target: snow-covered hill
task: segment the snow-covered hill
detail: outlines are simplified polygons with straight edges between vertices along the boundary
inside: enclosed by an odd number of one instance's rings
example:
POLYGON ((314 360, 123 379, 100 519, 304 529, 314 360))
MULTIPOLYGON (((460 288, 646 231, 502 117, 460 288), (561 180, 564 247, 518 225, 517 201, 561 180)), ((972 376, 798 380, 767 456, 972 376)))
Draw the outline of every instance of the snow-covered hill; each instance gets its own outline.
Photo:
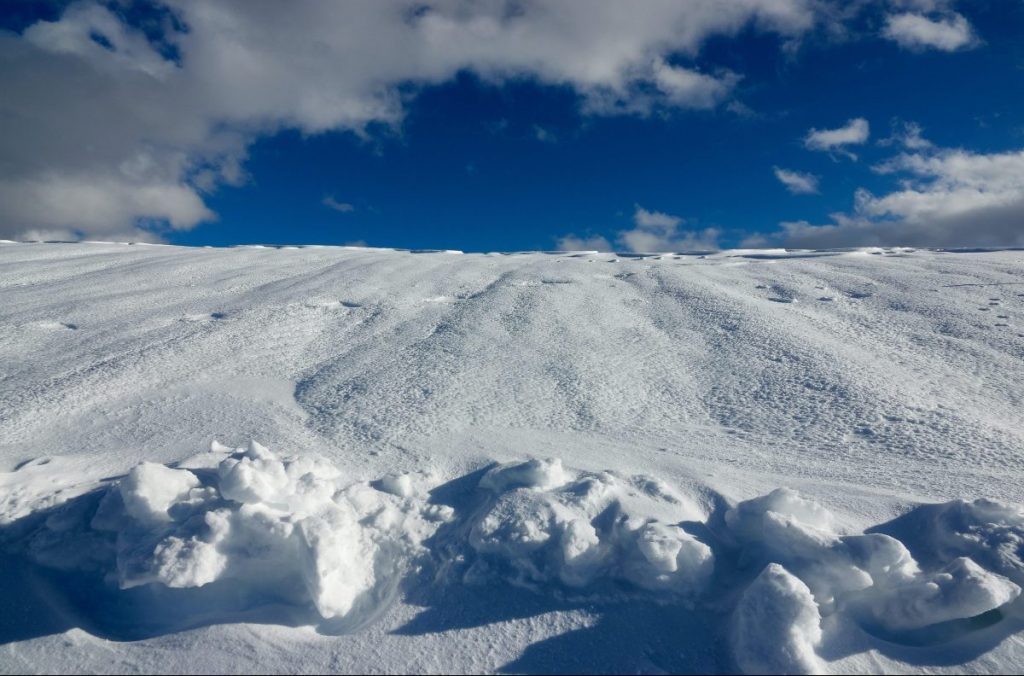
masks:
POLYGON ((325 247, 198 249, 146 245, 3 243, 0 250, 0 535, 5 554, 0 592, 0 669, 7 671, 832 671, 1020 671, 1024 666, 1024 413, 1024 251, 735 251, 697 255, 627 256, 593 253, 468 254, 325 247))

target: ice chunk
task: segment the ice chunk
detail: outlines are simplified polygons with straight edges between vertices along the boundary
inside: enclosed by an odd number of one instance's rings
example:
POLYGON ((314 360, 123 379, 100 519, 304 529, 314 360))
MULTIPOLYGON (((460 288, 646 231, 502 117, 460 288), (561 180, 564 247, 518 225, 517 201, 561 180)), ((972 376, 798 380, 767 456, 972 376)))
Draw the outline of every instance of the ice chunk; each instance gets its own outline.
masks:
POLYGON ((813 597, 806 585, 780 565, 773 563, 767 566, 744 592, 734 612, 732 645, 737 664, 744 673, 792 674, 801 673, 825 673, 825 665, 815 652, 815 647, 822 641, 821 618, 813 597))

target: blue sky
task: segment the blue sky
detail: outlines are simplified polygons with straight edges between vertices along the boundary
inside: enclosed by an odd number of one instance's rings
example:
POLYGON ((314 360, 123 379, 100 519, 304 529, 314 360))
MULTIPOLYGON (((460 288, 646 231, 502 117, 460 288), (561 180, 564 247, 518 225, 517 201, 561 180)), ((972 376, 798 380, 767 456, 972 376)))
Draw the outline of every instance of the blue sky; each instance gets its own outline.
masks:
POLYGON ((833 4, 818 1, 639 3, 627 18, 619 5, 511 2, 459 3, 293 4, 268 11, 251 3, 204 5, 183 0, 165 3, 18 3, 4 5, 0 84, 13 95, 0 108, 8 123, 0 138, 0 236, 19 238, 159 239, 179 244, 306 243, 461 249, 468 251, 586 248, 673 250, 744 246, 1024 246, 1024 1, 905 0, 833 4), (395 40, 416 44, 403 54, 395 40))

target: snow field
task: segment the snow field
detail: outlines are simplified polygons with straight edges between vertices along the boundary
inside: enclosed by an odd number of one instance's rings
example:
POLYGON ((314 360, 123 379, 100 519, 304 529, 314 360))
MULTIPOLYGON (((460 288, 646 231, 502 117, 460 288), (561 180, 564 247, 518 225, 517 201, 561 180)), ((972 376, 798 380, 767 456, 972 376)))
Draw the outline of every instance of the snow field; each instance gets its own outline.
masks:
POLYGON ((1022 524, 1024 449, 1024 252, 873 249, 842 251, 731 251, 700 256, 581 253, 465 254, 323 247, 204 249, 116 244, 7 244, 0 245, 0 643, 0 672, 646 672, 784 671, 978 673, 1024 670, 1022 524))

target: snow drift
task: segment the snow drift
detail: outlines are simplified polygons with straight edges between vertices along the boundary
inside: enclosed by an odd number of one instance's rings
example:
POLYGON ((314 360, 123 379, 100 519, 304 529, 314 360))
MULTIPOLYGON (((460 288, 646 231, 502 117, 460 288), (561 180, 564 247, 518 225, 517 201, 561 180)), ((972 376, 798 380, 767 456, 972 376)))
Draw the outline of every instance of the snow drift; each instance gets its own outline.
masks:
POLYGON ((678 605, 680 613, 703 613, 731 644, 734 664, 748 673, 814 673, 828 669, 818 650, 823 641, 823 619, 837 616, 897 643, 908 630, 918 642, 923 632, 994 612, 1015 612, 1023 578, 1024 512, 987 500, 920 506, 883 528, 914 532, 914 548, 927 553, 924 566, 900 540, 881 532, 841 535, 829 510, 787 488, 726 508, 718 528, 695 496, 688 497, 655 478, 571 470, 555 459, 493 465, 477 479, 470 508, 461 513, 430 498, 439 480, 426 474, 390 475, 376 481, 354 480, 320 457, 280 457, 255 441, 246 448, 228 449, 215 442, 211 450, 173 467, 147 462, 89 494, 8 523, 4 533, 7 548, 43 566, 88 574, 123 592, 136 587, 218 589, 202 607, 205 622, 230 621, 230 613, 218 618, 217 603, 227 585, 253 605, 282 604, 308 609, 335 631, 353 631, 376 618, 402 585, 425 583, 417 571, 431 555, 443 524, 465 542, 446 541, 446 551, 462 548, 471 558, 457 585, 513 584, 541 595, 575 595, 597 604, 647 596, 662 604, 678 605))
MULTIPOLYGON (((334 466, 316 457, 279 457, 254 441, 245 449, 228 449, 215 442, 211 453, 174 468, 147 462, 136 466, 124 478, 101 489, 92 499, 72 500, 50 514, 19 543, 37 562, 60 569, 94 571, 121 590, 152 584, 173 589, 200 588, 215 582, 236 586, 251 598, 311 606, 322 619, 347 618, 349 628, 374 615, 379 604, 389 600, 406 567, 421 551, 420 543, 448 514, 447 510, 412 500, 412 489, 399 495, 345 478, 334 466), (202 467, 210 456, 225 456, 215 467, 202 467)), ((388 485, 412 485, 410 476, 391 477, 388 485)))

